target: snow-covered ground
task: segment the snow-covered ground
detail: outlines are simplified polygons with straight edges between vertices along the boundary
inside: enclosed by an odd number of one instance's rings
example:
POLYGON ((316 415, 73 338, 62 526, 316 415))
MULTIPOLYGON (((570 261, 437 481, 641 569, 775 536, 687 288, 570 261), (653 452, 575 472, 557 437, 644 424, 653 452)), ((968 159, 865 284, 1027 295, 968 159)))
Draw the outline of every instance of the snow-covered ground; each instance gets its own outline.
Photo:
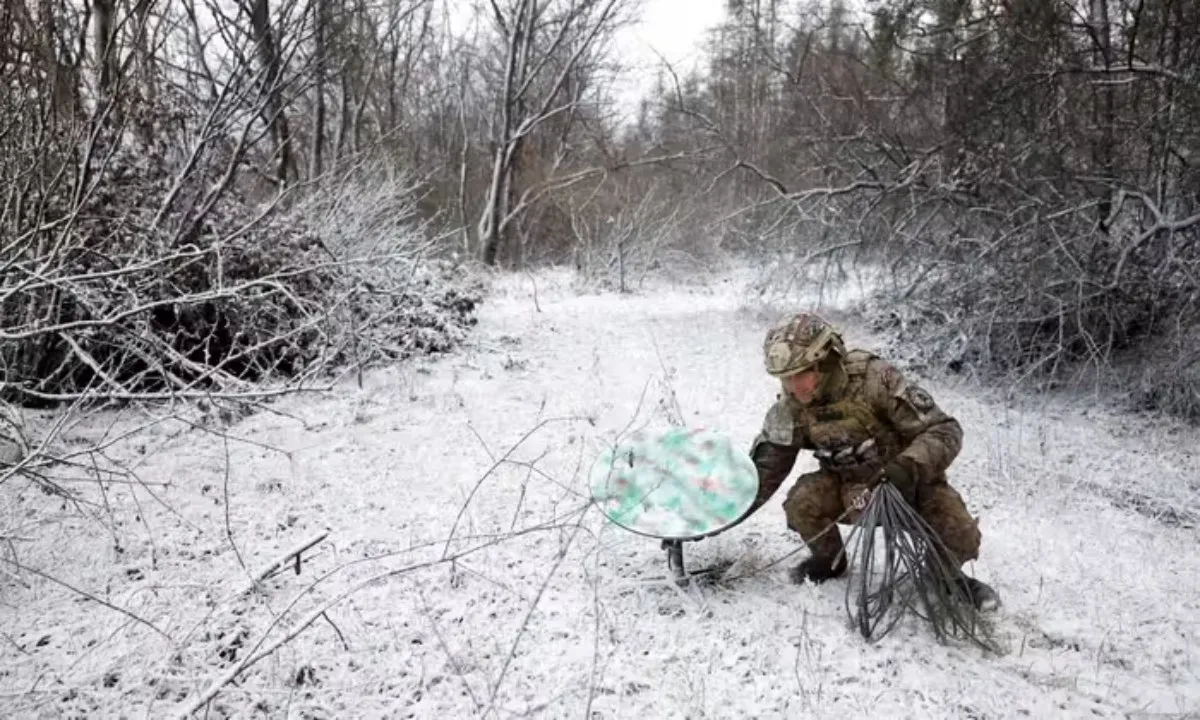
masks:
MULTIPOLYGON (((761 335, 773 312, 747 286, 748 274, 732 272, 707 288, 662 285, 631 296, 577 293, 564 272, 499 279, 467 348, 451 356, 373 372, 328 396, 289 396, 248 417, 193 428, 170 418, 170 411, 87 420, 71 431, 78 446, 152 422, 108 454, 134 463, 144 490, 113 484, 91 509, 106 523, 80 521, 74 509, 37 493, 4 497, 0 526, 13 539, 6 556, 54 577, 53 581, 7 564, 0 580, 0 717, 170 717, 214 693, 206 717, 932 718, 1103 717, 1200 713, 1200 555, 1197 551, 1200 432, 1164 420, 1129 416, 1060 400, 1014 405, 963 383, 920 378, 966 429, 965 448, 950 474, 985 531, 981 559, 967 568, 999 589, 1005 604, 995 623, 1008 652, 991 656, 967 645, 941 644, 916 620, 871 645, 847 623, 844 580, 817 587, 789 585, 785 570, 804 555, 783 521, 783 490, 753 518, 725 534, 686 546, 689 565, 735 560, 731 581, 680 589, 665 581, 665 559, 656 542, 607 525, 586 496, 586 469, 603 445, 630 428, 673 420, 722 430, 747 448, 777 388, 759 364, 761 335), (328 536, 257 594, 240 594, 252 572, 327 529, 328 536)), ((854 316, 830 307, 853 345, 878 346, 854 316)), ((816 466, 803 457, 794 475, 816 466)))

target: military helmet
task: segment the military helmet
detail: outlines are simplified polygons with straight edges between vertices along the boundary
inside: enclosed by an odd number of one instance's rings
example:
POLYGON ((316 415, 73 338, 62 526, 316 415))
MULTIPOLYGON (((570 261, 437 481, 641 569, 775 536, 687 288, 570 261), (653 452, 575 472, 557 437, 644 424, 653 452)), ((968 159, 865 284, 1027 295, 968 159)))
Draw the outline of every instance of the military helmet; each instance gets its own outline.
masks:
POLYGON ((831 324, 815 314, 809 313, 798 313, 781 319, 768 330, 763 345, 766 372, 772 376, 782 378, 797 374, 817 365, 828 356, 831 351, 845 357, 846 351, 843 340, 831 324))

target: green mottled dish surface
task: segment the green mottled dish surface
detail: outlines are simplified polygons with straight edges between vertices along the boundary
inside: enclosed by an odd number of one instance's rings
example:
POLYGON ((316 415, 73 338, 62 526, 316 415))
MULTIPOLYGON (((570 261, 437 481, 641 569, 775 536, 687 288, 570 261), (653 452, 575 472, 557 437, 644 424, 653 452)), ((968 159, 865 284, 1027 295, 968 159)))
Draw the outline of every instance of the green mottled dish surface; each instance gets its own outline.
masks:
POLYGON ((602 453, 593 464, 589 478, 592 495, 606 516, 614 523, 633 532, 666 539, 692 539, 714 534, 735 523, 751 507, 758 490, 757 470, 747 453, 734 448, 727 437, 715 431, 705 429, 672 428, 664 430, 650 430, 637 433, 602 453))

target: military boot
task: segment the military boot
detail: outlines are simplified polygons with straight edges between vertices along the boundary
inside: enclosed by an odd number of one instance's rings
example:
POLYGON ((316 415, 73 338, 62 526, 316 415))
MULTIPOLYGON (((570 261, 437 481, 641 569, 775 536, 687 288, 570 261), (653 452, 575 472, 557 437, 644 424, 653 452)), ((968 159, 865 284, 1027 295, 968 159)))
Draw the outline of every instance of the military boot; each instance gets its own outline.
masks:
POLYGON ((843 554, 838 557, 837 562, 833 563, 827 558, 820 558, 815 556, 807 558, 789 571, 789 575, 794 583, 801 584, 806 581, 818 584, 839 577, 844 574, 847 568, 847 557, 843 554))
POLYGON ((959 590, 964 593, 978 611, 989 612, 998 609, 1000 605, 1000 599, 998 593, 991 587, 985 583, 975 578, 960 574, 955 581, 959 590))

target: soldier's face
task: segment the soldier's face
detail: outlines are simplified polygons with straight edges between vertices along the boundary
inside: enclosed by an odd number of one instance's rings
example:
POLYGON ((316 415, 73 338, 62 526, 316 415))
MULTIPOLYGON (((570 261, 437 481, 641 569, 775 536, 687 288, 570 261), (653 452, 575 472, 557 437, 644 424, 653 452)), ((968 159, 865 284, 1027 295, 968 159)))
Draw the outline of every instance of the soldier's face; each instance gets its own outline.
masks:
POLYGON ((814 368, 782 379, 784 391, 800 403, 809 404, 814 398, 820 385, 820 373, 814 368))

